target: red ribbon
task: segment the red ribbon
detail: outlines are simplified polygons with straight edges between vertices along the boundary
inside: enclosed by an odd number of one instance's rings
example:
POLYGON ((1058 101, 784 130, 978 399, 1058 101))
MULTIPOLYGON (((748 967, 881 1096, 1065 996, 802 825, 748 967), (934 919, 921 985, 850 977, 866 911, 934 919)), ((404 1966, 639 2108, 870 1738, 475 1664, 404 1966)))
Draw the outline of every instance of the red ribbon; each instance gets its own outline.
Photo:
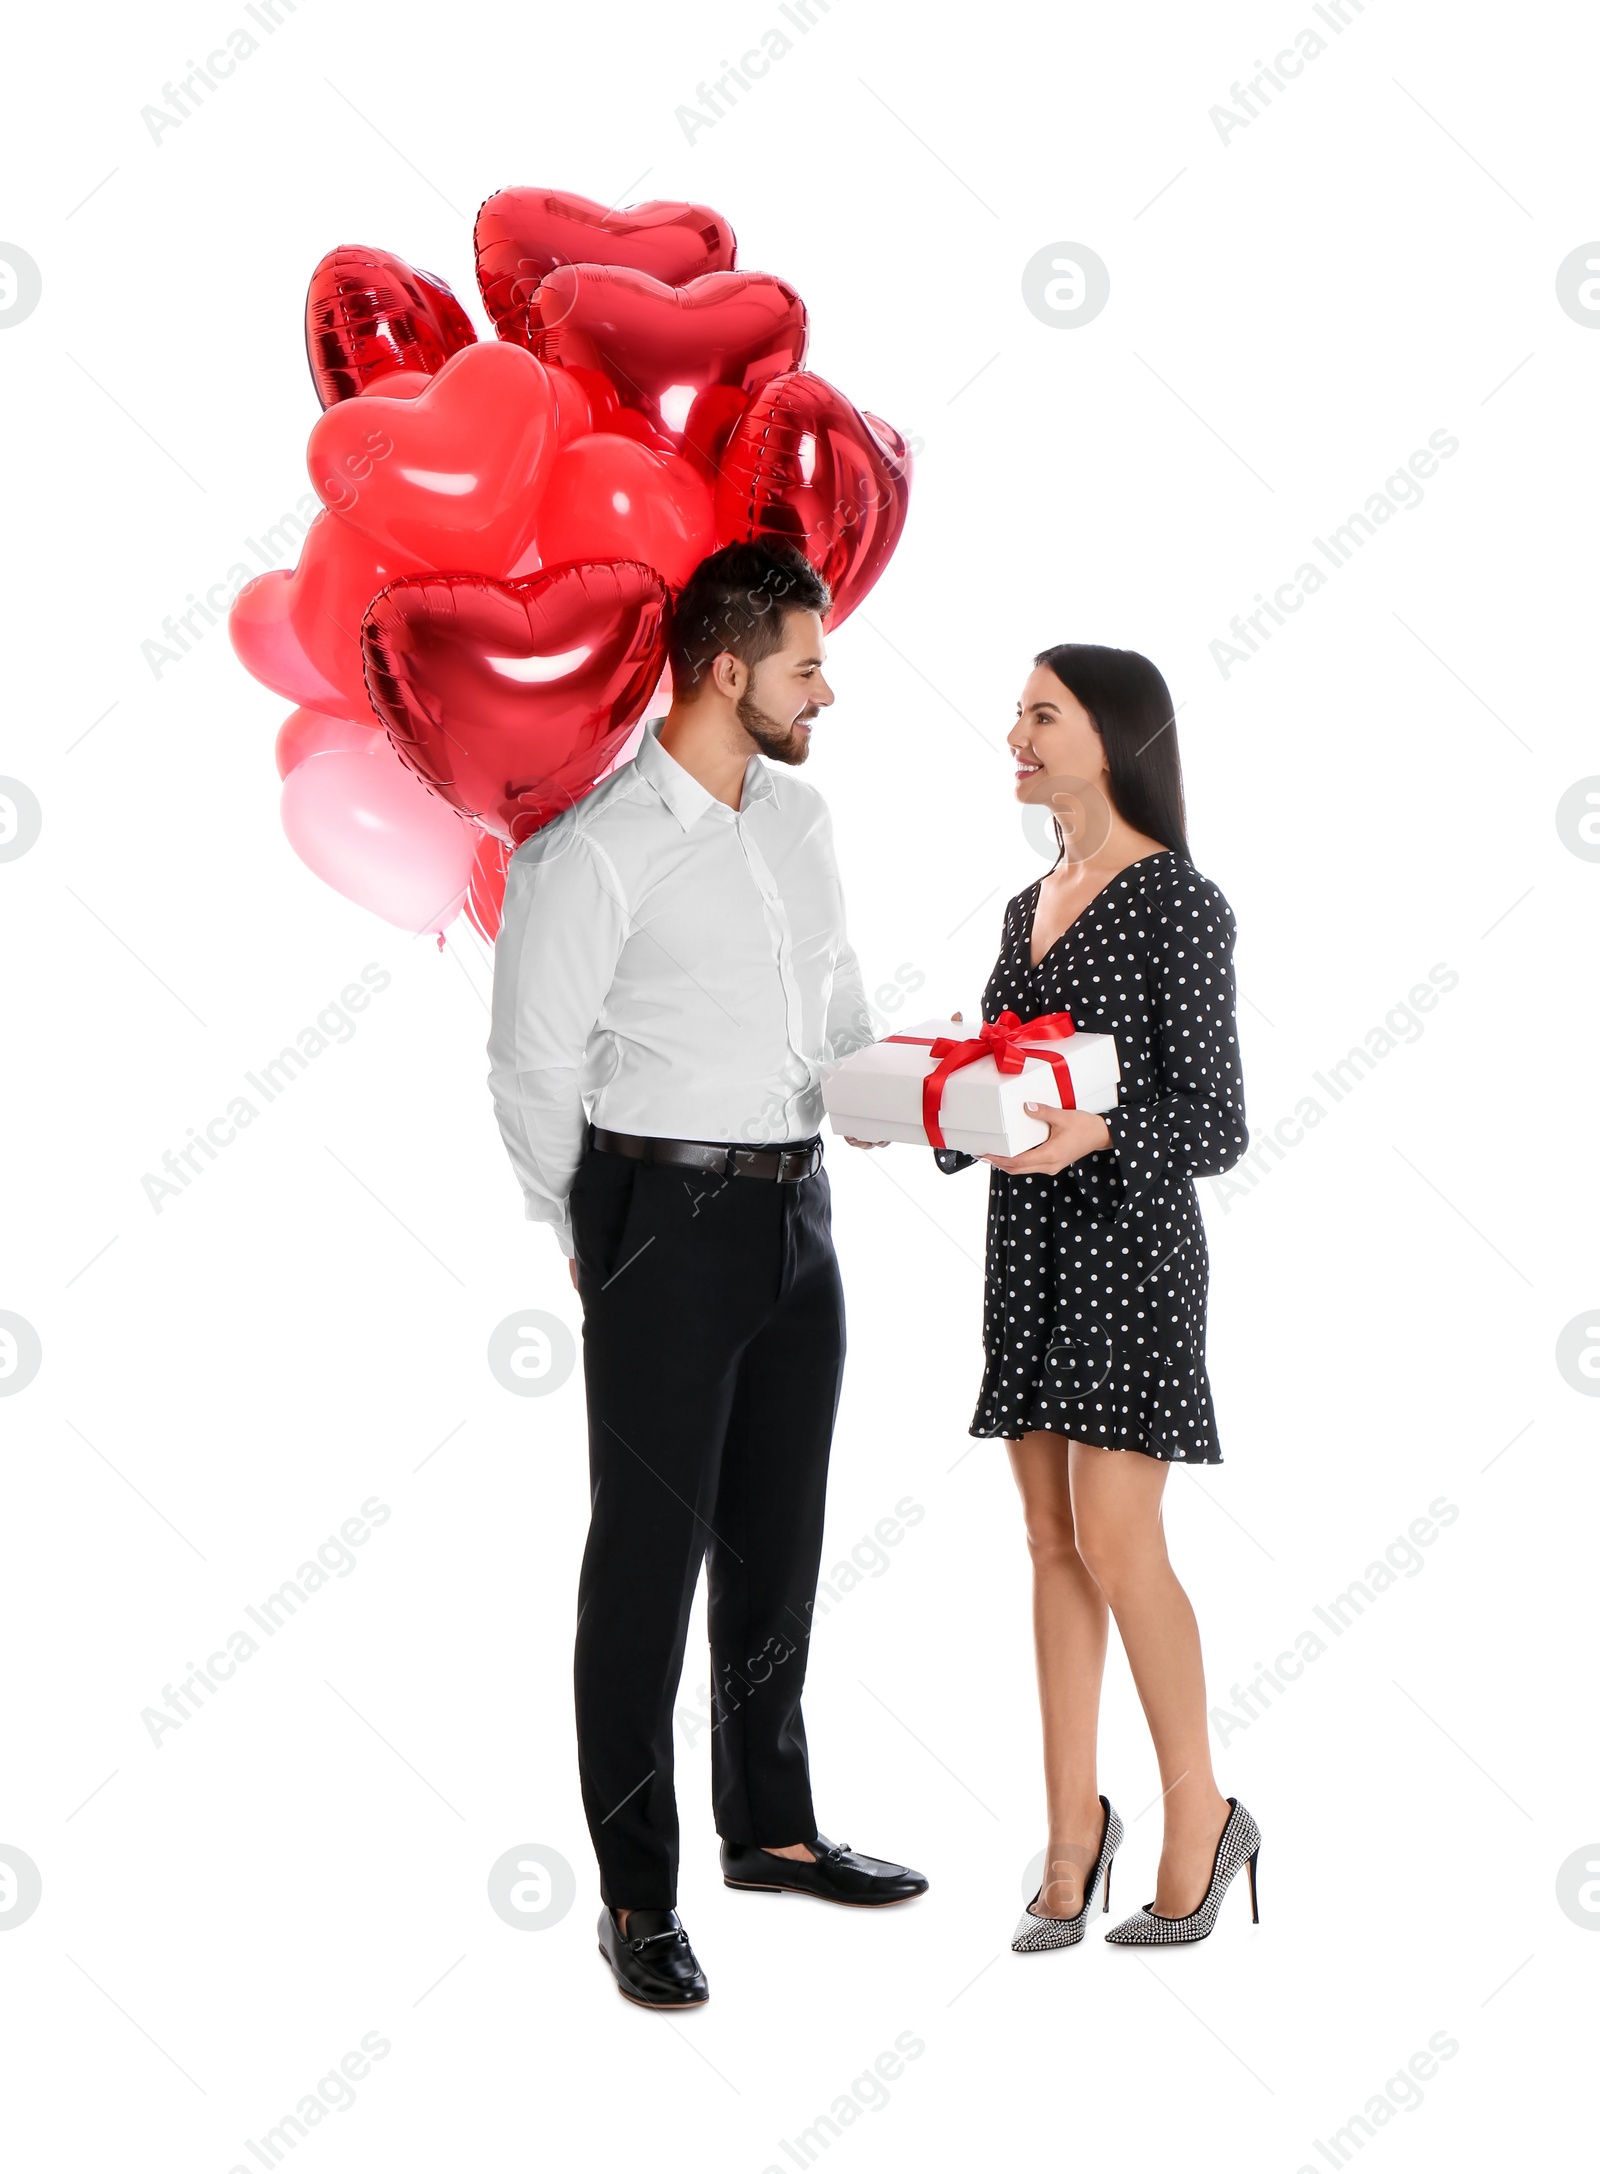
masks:
POLYGON ((984 1023, 975 1037, 964 1039, 890 1035, 887 1041, 925 1046, 938 1061, 923 1083, 922 1109, 924 1130, 930 1146, 942 1149, 946 1144, 939 1122, 944 1084, 955 1071, 991 1055, 1001 1073, 1013 1075, 1021 1072, 1029 1056, 1048 1062, 1055 1072, 1061 1108, 1076 1108, 1070 1070, 1061 1052, 1025 1046, 1037 1040, 1064 1040, 1076 1031, 1071 1015, 1065 1012, 1042 1015, 1024 1023, 1014 1011, 1006 1010, 993 1022, 984 1023))

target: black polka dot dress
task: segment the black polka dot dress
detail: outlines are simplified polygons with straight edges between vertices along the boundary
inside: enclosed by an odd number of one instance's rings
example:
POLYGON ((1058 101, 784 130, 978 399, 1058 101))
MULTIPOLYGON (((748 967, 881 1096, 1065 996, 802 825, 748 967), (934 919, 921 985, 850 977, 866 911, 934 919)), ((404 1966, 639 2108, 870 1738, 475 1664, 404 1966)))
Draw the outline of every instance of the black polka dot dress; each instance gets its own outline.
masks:
MULTIPOLYGON (((1158 852, 1129 865, 1096 896, 1036 967, 1029 960, 1039 883, 1009 902, 998 961, 983 994, 983 1019, 1069 1011, 1078 1030, 1114 1034, 1121 1068, 1119 1108, 1105 1116, 1114 1144, 1053 1175, 1014 1176, 990 1169, 984 1333, 986 1365, 971 1434, 1009 1439, 1040 1430, 1168 1461, 1215 1464, 1221 1457, 1205 1360, 1208 1253, 1193 1178, 1230 1169, 1248 1146, 1235 1018, 1234 915, 1219 889, 1176 853, 1158 852)), ((953 1171, 973 1160, 955 1151, 939 1151, 939 1167, 953 1171)))

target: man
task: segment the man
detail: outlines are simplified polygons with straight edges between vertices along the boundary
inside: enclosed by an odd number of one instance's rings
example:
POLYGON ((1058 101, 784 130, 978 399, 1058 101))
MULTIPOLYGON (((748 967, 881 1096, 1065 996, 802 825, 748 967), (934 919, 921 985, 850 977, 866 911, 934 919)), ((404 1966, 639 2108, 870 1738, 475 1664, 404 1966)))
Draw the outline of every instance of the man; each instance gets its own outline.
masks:
POLYGON ((708 1986, 675 1910, 678 1849, 671 1720, 700 1565, 707 1564, 713 1698, 713 1791, 726 1885, 799 1892, 850 1905, 894 1903, 926 1890, 922 1875, 829 1843, 816 1829, 800 1703, 822 1540, 826 1471, 846 1339, 820 1136, 822 1068, 874 1039, 858 965, 847 940, 826 804, 792 773, 807 758, 814 719, 835 699, 822 674, 828 588, 799 554, 755 543, 730 546, 700 564, 676 602, 671 643, 674 703, 635 756, 511 857, 495 963, 490 1088, 530 1218, 553 1224, 583 1304, 592 1519, 580 1575, 575 1694, 583 1799, 601 1874, 600 1946, 624 1995, 653 2008, 700 2004, 708 1986))

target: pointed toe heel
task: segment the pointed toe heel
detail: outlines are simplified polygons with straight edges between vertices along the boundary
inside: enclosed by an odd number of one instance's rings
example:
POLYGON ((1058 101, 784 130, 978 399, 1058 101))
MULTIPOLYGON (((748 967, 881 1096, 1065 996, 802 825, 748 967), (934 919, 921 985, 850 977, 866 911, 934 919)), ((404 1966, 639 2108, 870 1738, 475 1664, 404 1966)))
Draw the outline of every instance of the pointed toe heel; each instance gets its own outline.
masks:
POLYGON ((1256 1890, 1256 1864, 1262 1837, 1253 1817, 1237 1799, 1229 1797, 1229 1815, 1219 1839, 1210 1882, 1200 1905, 1184 1918, 1158 1916, 1148 1903, 1105 1934, 1107 1944, 1134 1947, 1192 1944, 1209 1936, 1215 1925, 1224 1893, 1241 1867, 1248 1866, 1253 1923, 1259 1924, 1256 1890))
POLYGON ((1104 1820, 1101 1848, 1094 1867, 1085 1885, 1083 1906, 1072 1918, 1047 1917, 1036 1913, 1033 1906, 1042 1895, 1042 1885, 1021 1918, 1011 1941, 1012 1951, 1019 1954, 1045 1952, 1082 1943, 1092 1910, 1093 1895, 1104 1882, 1103 1912, 1108 1911, 1112 1860, 1124 1837, 1124 1824, 1106 1797, 1101 1796, 1104 1820))

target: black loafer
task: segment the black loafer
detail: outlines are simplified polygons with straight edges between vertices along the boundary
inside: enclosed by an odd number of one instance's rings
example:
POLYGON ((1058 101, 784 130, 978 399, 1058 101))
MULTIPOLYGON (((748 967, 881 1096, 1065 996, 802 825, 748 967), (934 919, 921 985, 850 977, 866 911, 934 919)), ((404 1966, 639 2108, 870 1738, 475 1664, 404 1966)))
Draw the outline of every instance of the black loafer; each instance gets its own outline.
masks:
POLYGON ((654 2008, 680 2008, 703 2004, 709 1999, 708 1985, 675 1910, 639 1909, 628 1911, 628 1931, 620 1932, 611 1909, 602 1910, 598 1924, 599 1949, 613 1972, 620 1993, 638 2004, 654 2008))
POLYGON ((867 1907, 897 1903, 923 1894, 929 1885, 925 1876, 904 1866, 852 1851, 848 1844, 835 1845, 819 1834, 811 1845, 816 1853, 813 1861, 783 1857, 756 1846, 723 1840, 719 1855, 727 1887, 774 1892, 793 1892, 848 1906, 867 1907))

